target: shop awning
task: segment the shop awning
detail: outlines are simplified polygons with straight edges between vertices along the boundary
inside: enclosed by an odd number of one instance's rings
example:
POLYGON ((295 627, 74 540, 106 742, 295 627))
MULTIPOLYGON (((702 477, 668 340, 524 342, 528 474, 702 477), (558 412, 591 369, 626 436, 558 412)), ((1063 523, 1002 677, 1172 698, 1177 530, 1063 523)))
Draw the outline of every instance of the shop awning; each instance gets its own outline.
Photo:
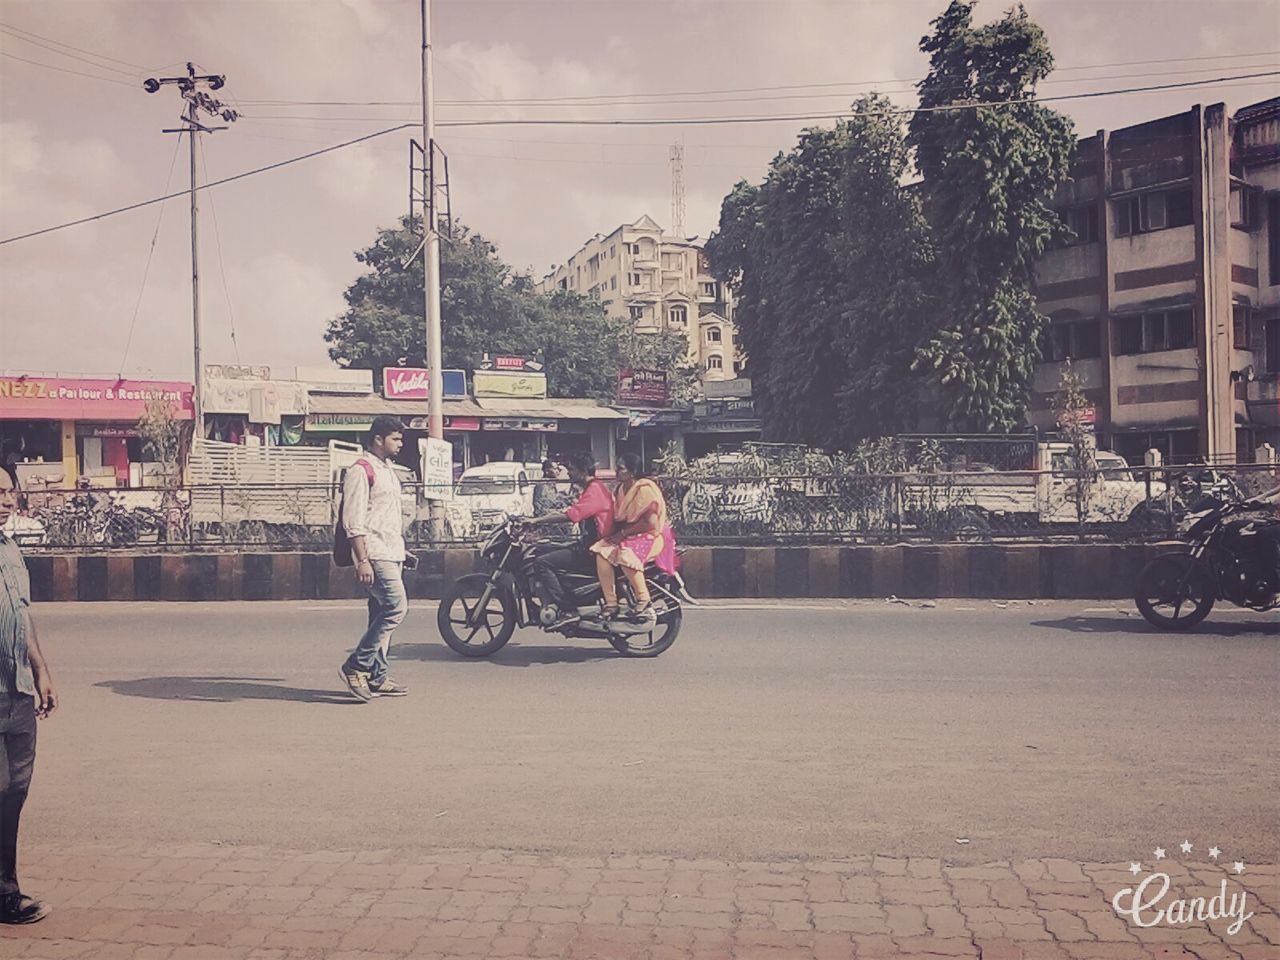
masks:
POLYGON ((578 399, 548 398, 544 399, 484 398, 473 402, 480 410, 480 415, 507 418, 547 420, 617 421, 626 420, 628 416, 621 411, 601 405, 592 400, 578 399))
MULTIPOLYGON (((315 414, 341 414, 377 416, 382 415, 395 416, 404 419, 429 415, 429 403, 424 400, 389 400, 377 395, 337 395, 311 394, 310 399, 310 413, 315 414)), ((472 400, 446 399, 442 405, 444 416, 476 417, 484 415, 485 411, 472 400)))

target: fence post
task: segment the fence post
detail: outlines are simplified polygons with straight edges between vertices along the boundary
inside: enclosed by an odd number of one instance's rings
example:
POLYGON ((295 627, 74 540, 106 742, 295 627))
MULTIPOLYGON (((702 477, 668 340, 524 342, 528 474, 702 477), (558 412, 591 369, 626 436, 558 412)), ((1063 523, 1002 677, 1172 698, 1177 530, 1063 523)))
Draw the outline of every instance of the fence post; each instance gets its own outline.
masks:
POLYGON ((902 475, 894 475, 893 480, 894 512, 894 529, 897 542, 901 542, 903 538, 902 530, 903 524, 904 496, 903 479, 902 475))

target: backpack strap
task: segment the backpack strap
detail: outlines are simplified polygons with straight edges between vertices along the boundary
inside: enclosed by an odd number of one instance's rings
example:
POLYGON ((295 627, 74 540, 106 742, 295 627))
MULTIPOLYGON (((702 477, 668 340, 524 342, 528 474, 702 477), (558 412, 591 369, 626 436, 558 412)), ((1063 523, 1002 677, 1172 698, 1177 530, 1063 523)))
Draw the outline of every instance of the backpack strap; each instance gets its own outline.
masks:
POLYGON ((370 463, 363 458, 361 458, 355 462, 362 467, 368 481, 370 489, 374 486, 375 478, 374 472, 370 463))

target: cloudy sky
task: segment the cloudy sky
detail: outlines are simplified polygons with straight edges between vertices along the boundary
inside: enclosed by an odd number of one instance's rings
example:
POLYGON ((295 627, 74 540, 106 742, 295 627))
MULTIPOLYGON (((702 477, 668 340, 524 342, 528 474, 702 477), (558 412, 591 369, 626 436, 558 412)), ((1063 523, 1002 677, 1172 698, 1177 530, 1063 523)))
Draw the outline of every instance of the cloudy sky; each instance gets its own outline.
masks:
MULTIPOLYGON (((205 138, 201 178, 217 179, 419 117, 418 0, 0 0, 0 240, 185 188, 188 156, 162 128, 175 126, 182 102, 173 87, 148 96, 140 79, 180 74, 188 61, 228 79, 221 96, 245 114, 228 130, 205 138)), ((438 120, 716 117, 836 113, 860 92, 879 88, 906 107, 925 63, 915 46, 945 0, 721 0, 574 0, 434 0, 438 120)), ((351 255, 406 211, 408 131, 216 188, 201 203, 201 280, 206 360, 290 366, 328 362, 322 333, 359 268, 351 255)), ((496 242, 505 260, 540 275, 591 236, 648 213, 665 226, 671 218, 670 144, 684 143, 688 233, 707 234, 716 224, 720 200, 736 179, 759 179, 773 153, 790 145, 803 122, 691 126, 442 126, 438 137, 450 156, 454 214, 496 242)), ((190 377, 189 214, 185 198, 0 247, 0 369, 190 377)), ((1048 33, 1059 69, 1041 91, 1047 96, 1280 70, 1280 0, 1031 0, 1026 7, 1048 33)), ((1223 100, 1232 108, 1280 94, 1274 79, 1059 103, 1084 135, 1223 100)), ((1007 3, 981 4, 979 18, 995 17, 1007 3)))

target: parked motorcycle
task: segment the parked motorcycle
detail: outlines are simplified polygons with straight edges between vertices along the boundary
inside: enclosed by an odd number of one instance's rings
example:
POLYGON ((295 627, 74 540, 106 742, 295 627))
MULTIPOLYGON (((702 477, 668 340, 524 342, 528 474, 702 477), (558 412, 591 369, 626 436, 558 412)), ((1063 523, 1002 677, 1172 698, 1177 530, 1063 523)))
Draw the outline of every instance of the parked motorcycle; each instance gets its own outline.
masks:
POLYGON ((1269 538, 1277 535, 1280 524, 1273 505, 1262 499, 1246 499, 1233 484, 1229 490, 1216 490, 1216 496, 1204 498, 1183 520, 1179 535, 1189 544, 1189 551, 1162 555, 1151 561, 1140 575, 1134 600, 1144 619, 1163 630, 1187 630, 1206 619, 1218 599, 1247 608, 1263 612, 1280 607, 1280 574, 1269 538))
MULTIPOLYGON (((559 612, 552 606, 543 607, 534 587, 533 563, 537 556, 549 547, 566 545, 531 541, 524 535, 520 518, 508 518, 492 532, 481 549, 482 558, 493 566, 493 572, 465 575, 448 587, 440 603, 436 621, 442 638, 450 648, 464 657, 488 657, 503 648, 517 628, 530 626, 571 637, 606 639, 623 656, 649 658, 658 656, 673 645, 681 629, 684 604, 695 604, 678 573, 668 574, 651 565, 645 572, 655 608, 649 617, 632 616, 606 620, 602 615, 602 595, 596 575, 559 571, 561 582, 577 608, 578 622, 551 630, 547 625, 556 621, 559 612)), ((634 606, 635 599, 624 577, 618 576, 619 599, 634 606)))

